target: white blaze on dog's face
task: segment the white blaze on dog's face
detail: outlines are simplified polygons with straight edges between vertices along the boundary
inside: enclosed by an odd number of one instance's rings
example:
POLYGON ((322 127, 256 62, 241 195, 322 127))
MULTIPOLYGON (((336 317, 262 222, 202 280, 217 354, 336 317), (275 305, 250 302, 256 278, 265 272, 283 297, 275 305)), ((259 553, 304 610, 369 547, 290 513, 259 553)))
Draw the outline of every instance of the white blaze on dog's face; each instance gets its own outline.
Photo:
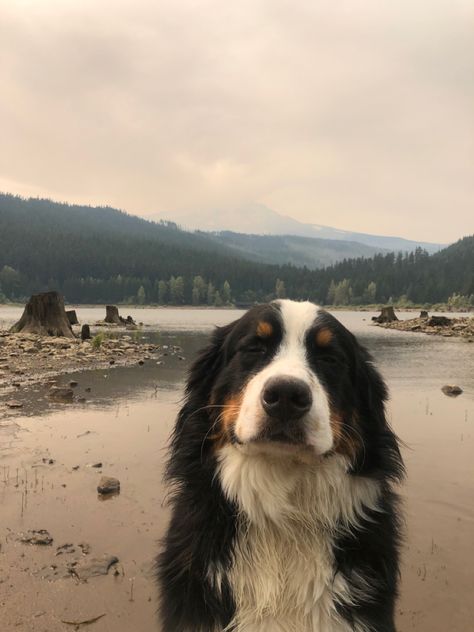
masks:
MULTIPOLYGON (((214 364, 208 368, 217 371, 209 401, 212 411, 212 429, 208 434, 220 447, 231 443, 240 450, 250 453, 262 452, 283 454, 297 454, 301 456, 324 455, 332 451, 342 453, 352 459, 359 450, 356 405, 357 394, 354 388, 354 378, 358 345, 353 336, 332 316, 312 303, 280 300, 250 310, 239 320, 218 332, 215 340, 219 345, 219 366, 214 364)), ((213 358, 211 346, 208 357, 213 358)))
MULTIPOLYGON (((328 395, 324 387, 311 367, 308 359, 307 334, 314 327, 319 311, 317 306, 308 302, 296 302, 283 300, 275 303, 279 310, 282 328, 282 337, 275 354, 268 364, 254 375, 245 386, 239 412, 235 423, 234 430, 236 441, 244 446, 256 442, 262 449, 269 448, 268 443, 274 449, 283 444, 305 446, 312 449, 317 454, 323 454, 331 450, 334 444, 328 395)), ((262 320, 259 324, 261 334, 270 333, 270 324, 262 320)))

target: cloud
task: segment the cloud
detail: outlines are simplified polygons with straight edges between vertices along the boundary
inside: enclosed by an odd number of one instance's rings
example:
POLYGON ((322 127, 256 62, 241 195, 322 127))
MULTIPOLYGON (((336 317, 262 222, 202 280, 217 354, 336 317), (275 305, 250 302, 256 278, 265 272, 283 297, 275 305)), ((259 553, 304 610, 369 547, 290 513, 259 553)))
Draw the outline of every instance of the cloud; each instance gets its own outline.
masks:
POLYGON ((16 183, 19 194, 33 191, 71 201, 112 204, 144 215, 157 213, 174 219, 184 210, 261 202, 297 219, 339 227, 443 242, 472 231, 473 168, 474 160, 473 6, 471 2, 431 0, 385 0, 333 1, 247 0, 232 4, 215 0, 107 0, 17 1, 0 4, 0 77, 3 98, 0 103, 0 179, 16 183))

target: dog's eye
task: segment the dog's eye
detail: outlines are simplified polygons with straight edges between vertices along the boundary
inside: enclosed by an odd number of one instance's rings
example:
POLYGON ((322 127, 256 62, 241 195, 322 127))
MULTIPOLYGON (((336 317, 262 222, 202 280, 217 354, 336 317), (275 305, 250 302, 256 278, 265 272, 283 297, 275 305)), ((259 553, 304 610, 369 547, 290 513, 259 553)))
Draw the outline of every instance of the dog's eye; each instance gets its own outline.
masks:
POLYGON ((318 358, 319 361, 325 365, 332 366, 338 364, 338 359, 335 355, 331 355, 327 354, 328 355, 320 355, 318 358))
POLYGON ((245 353, 254 354, 265 354, 267 350, 266 346, 260 343, 253 343, 244 347, 243 350, 245 353))

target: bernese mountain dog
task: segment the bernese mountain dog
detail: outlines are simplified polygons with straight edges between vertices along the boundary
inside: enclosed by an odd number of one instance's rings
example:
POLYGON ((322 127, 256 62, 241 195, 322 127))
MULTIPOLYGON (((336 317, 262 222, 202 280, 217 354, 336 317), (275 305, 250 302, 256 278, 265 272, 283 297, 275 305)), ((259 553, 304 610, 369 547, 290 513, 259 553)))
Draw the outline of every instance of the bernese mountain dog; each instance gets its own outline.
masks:
POLYGON ((400 512, 394 485, 402 479, 404 470, 397 440, 386 419, 384 406, 388 391, 368 352, 338 320, 312 303, 281 300, 252 308, 236 322, 216 329, 208 347, 202 351, 190 370, 184 402, 172 436, 166 476, 170 486, 171 519, 158 560, 161 629, 165 632, 395 632, 394 612, 399 574, 400 512))

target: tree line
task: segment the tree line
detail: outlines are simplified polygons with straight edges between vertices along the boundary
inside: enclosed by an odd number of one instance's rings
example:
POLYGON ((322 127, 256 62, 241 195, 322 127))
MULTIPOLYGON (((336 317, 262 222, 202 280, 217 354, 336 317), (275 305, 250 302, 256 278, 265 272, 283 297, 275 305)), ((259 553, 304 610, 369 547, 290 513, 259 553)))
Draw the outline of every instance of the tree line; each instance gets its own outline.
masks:
POLYGON ((186 232, 171 223, 155 224, 115 210, 57 204, 47 200, 24 200, 15 196, 0 195, 0 300, 22 301, 33 293, 50 289, 61 291, 69 302, 86 303, 131 303, 173 305, 211 305, 250 304, 283 296, 330 305, 368 304, 394 302, 426 304, 446 302, 450 299, 469 304, 474 294, 474 236, 466 237, 432 256, 420 248, 409 254, 396 253, 380 254, 367 258, 348 259, 318 271, 288 264, 280 265, 260 264, 232 254, 203 235, 186 232))

